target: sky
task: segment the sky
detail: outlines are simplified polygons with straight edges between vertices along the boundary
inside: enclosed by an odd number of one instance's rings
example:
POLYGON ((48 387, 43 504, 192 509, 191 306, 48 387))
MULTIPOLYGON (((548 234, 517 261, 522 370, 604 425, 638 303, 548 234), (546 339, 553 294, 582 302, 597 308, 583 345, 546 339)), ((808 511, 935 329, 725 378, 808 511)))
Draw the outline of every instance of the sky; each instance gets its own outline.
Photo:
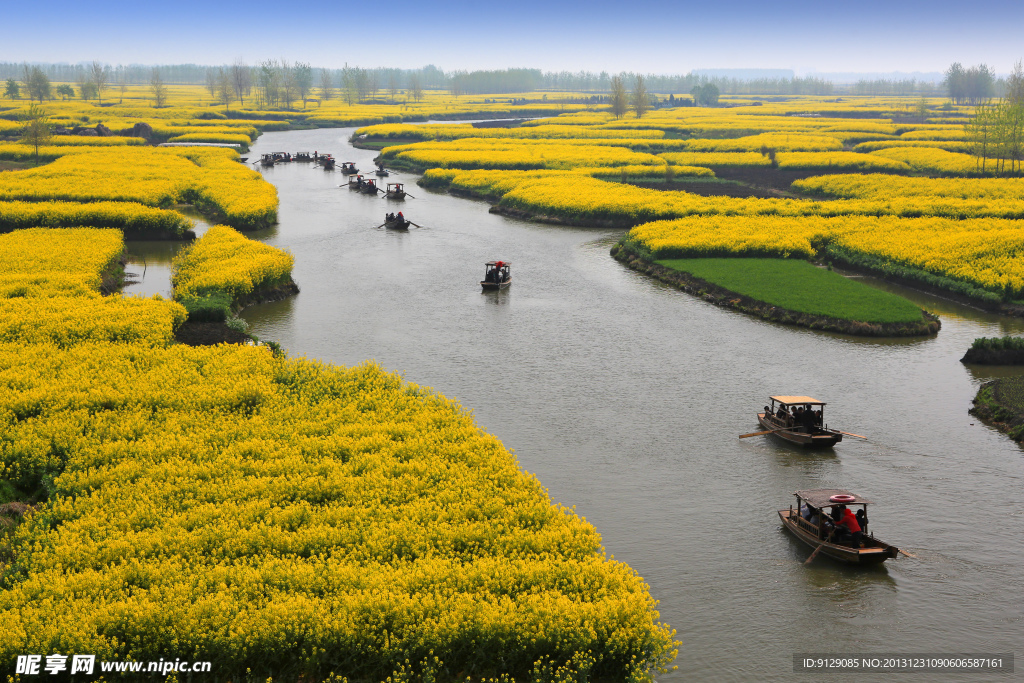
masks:
POLYGON ((679 74, 702 68, 784 68, 798 72, 942 72, 955 60, 967 66, 984 63, 1005 75, 1024 54, 1024 0, 978 0, 966 3, 943 0, 859 0, 843 2, 824 0, 592 0, 586 3, 551 0, 407 2, 372 0, 367 2, 262 0, 177 0, 173 3, 117 0, 96 4, 55 0, 41 6, 11 1, 3 11, 4 34, 0 47, 0 62, 80 62, 96 60, 112 64, 229 64, 240 58, 251 64, 270 57, 334 68, 344 66, 417 68, 431 63, 446 71, 523 67, 554 71, 598 71, 679 74))

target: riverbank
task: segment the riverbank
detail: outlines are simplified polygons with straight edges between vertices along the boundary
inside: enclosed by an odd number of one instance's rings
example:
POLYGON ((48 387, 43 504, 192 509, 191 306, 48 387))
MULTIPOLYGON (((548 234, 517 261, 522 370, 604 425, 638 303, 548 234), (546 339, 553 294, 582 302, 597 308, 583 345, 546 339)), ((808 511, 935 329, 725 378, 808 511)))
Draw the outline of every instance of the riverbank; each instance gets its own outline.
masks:
POLYGON ((938 317, 921 310, 921 322, 872 322, 842 319, 830 316, 799 311, 774 305, 731 290, 686 272, 670 268, 648 260, 621 243, 612 248, 611 256, 631 269, 672 285, 717 306, 736 310, 774 322, 820 330, 860 336, 887 337, 935 335, 941 326, 938 317))
POLYGON ((1024 365, 1024 337, 1011 337, 983 338, 975 339, 972 345, 961 359, 962 363, 968 364, 991 365, 1024 365))
POLYGON ((1024 377, 1005 377, 986 382, 981 386, 972 402, 974 406, 969 412, 991 426, 996 428, 1018 442, 1024 441, 1024 377))

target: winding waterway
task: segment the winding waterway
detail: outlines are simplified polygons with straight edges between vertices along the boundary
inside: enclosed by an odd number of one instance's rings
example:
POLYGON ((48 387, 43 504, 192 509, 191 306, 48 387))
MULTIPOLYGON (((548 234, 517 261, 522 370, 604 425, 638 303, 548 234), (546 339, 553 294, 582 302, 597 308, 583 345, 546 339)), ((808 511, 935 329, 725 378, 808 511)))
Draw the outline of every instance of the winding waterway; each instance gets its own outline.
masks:
MULTIPOLYGON (((280 342, 291 353, 350 366, 369 360, 458 400, 547 487, 553 500, 573 507, 597 527, 609 554, 633 567, 649 584, 664 619, 680 632, 679 670, 658 680, 837 680, 846 676, 793 675, 793 653, 1010 653, 1024 641, 1024 544, 1021 540, 1024 459, 1020 447, 967 414, 980 381, 1015 369, 965 367, 958 360, 975 337, 1024 332, 1024 320, 996 316, 890 284, 868 281, 911 298, 942 316, 942 331, 931 339, 861 339, 782 326, 721 309, 630 271, 608 255, 620 232, 541 225, 488 214, 488 204, 424 191, 410 173, 396 176, 415 196, 401 204, 349 191, 343 175, 303 163, 264 169, 280 195, 280 224, 254 236, 294 253, 298 297, 245 310, 254 334, 280 342), (775 511, 790 504, 794 489, 847 487, 872 500, 871 530, 914 554, 869 570, 847 568, 823 557, 804 567, 809 550, 783 532, 775 511), (754 414, 771 394, 808 394, 829 402, 825 415, 831 426, 871 437, 866 443, 850 437, 833 450, 806 453, 767 437, 739 440, 736 435, 757 430, 754 414), (511 260, 514 285, 502 293, 480 293, 484 261, 511 260), (379 228, 386 211, 400 208, 421 227, 401 234, 379 228)), ((274 151, 327 151, 372 173, 374 153, 347 144, 352 128, 263 134, 248 157, 274 151)), ((988 675, 950 674, 940 680, 992 680, 988 675)))

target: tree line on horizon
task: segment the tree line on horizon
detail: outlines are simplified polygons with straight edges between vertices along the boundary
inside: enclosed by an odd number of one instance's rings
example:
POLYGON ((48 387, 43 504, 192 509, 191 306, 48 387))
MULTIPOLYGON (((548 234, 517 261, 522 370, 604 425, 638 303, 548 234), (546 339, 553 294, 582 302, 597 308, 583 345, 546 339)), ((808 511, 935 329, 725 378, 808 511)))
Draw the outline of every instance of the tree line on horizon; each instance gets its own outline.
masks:
MULTIPOLYGON (((862 81, 848 87, 838 86, 827 80, 815 77, 764 77, 740 78, 691 72, 677 75, 597 72, 543 71, 539 69, 513 68, 498 70, 454 70, 446 72, 432 65, 414 69, 349 67, 339 69, 312 67, 314 85, 325 79, 324 72, 343 90, 342 78, 346 69, 353 70, 355 78, 365 81, 369 93, 375 80, 381 89, 393 82, 399 89, 407 90, 418 84, 423 90, 448 90, 460 94, 511 94, 543 90, 569 92, 610 93, 615 75, 630 83, 641 74, 652 92, 687 94, 697 87, 714 85, 722 95, 813 95, 826 96, 848 91, 854 94, 934 94, 933 84, 911 80, 888 81, 884 79, 862 81)), ((148 66, 131 64, 114 66, 104 65, 109 83, 131 85, 145 85, 151 82, 154 67, 159 69, 161 80, 167 84, 206 85, 218 69, 230 70, 235 65, 213 66, 186 64, 148 66)), ((90 87, 96 62, 76 64, 36 64, 0 62, 0 79, 20 79, 27 68, 36 67, 52 82, 78 85, 78 92, 96 98, 90 87)), ((256 72, 258 65, 249 68, 256 72)))

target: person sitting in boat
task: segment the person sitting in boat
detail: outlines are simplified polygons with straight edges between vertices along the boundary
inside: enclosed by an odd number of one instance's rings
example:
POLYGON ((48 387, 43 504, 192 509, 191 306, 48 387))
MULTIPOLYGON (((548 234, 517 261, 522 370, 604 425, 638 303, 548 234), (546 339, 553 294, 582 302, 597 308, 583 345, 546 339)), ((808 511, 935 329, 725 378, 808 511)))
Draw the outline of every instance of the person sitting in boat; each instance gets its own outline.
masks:
POLYGON ((858 547, 863 537, 863 533, 860 525, 855 515, 844 505, 836 506, 840 512, 840 516, 837 522, 837 529, 844 529, 846 533, 844 534, 845 538, 852 547, 858 547))
POLYGON ((865 509, 861 508, 856 512, 855 518, 860 526, 862 534, 867 534, 867 529, 868 521, 865 509))
POLYGON ((785 420, 788 416, 788 415, 784 407, 780 405, 776 413, 776 417, 780 420, 785 420))
POLYGON ((800 513, 802 518, 809 522, 812 526, 817 526, 819 518, 818 513, 818 509, 806 502, 800 505, 800 513))
POLYGON ((396 218, 399 222, 403 222, 405 221, 403 213, 399 211, 396 218))

